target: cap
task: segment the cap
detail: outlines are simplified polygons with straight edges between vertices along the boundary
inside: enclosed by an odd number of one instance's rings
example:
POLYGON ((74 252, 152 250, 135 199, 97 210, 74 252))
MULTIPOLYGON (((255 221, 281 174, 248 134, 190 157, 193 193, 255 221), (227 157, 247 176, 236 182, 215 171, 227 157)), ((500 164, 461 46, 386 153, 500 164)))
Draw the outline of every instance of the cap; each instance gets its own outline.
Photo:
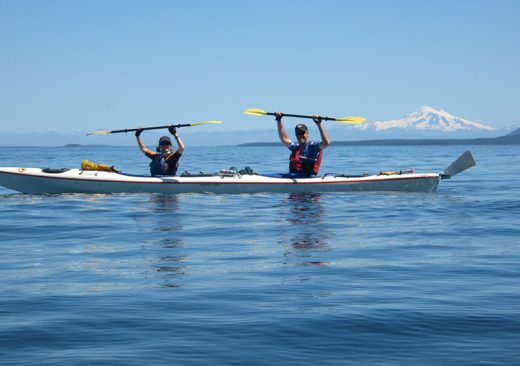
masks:
POLYGON ((165 141, 169 143, 171 146, 171 139, 167 136, 162 136, 159 140, 159 145, 160 145, 165 141))
POLYGON ((308 132, 308 129, 306 125, 304 124, 297 124, 295 128, 295 132, 301 131, 308 132))

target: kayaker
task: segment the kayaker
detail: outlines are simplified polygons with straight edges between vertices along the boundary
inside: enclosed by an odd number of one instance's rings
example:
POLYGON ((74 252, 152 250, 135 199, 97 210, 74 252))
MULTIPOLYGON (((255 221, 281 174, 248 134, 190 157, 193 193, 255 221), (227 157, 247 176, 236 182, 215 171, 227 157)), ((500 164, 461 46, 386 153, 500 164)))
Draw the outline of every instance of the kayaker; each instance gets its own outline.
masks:
POLYGON ((159 144, 157 147, 156 152, 149 150, 143 143, 140 137, 143 129, 138 129, 135 134, 139 148, 144 154, 152 160, 150 164, 150 171, 152 176, 166 175, 173 176, 176 174, 178 167, 178 162, 183 152, 185 147, 174 126, 170 126, 168 130, 173 135, 179 147, 173 152, 171 138, 167 136, 162 136, 159 140, 159 144))
POLYGON ((275 116, 277 123, 279 137, 281 142, 290 149, 291 153, 290 158, 289 169, 291 177, 310 177, 318 174, 323 154, 322 151, 331 144, 329 137, 322 124, 322 118, 318 115, 314 115, 313 121, 315 122, 320 132, 321 138, 321 142, 314 141, 310 141, 308 127, 304 124, 298 124, 295 128, 295 132, 297 143, 292 142, 287 133, 282 123, 283 114, 280 112, 276 112, 275 116))

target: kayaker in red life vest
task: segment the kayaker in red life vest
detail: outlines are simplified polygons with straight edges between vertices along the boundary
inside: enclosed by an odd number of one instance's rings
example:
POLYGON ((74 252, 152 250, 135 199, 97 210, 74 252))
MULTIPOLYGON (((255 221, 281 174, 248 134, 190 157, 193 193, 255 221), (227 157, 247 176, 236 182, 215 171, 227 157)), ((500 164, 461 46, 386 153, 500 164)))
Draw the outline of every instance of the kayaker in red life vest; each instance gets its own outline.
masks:
POLYGON ((313 120, 318 127, 321 137, 321 142, 313 141, 309 141, 309 133, 306 124, 298 124, 295 128, 295 132, 298 143, 293 143, 289 137, 282 123, 283 114, 277 111, 275 116, 277 123, 279 137, 281 142, 291 150, 289 168, 291 177, 308 177, 318 175, 323 153, 321 152, 331 144, 329 137, 322 124, 321 116, 317 115, 313 116, 313 120))
POLYGON ((173 152, 171 140, 168 136, 162 136, 159 140, 159 144, 156 153, 150 150, 142 143, 140 136, 142 129, 138 129, 135 134, 140 150, 148 157, 153 160, 150 164, 150 171, 152 176, 166 175, 173 176, 176 174, 178 167, 178 162, 183 152, 185 147, 174 126, 170 126, 168 130, 174 137, 179 147, 179 148, 173 152))

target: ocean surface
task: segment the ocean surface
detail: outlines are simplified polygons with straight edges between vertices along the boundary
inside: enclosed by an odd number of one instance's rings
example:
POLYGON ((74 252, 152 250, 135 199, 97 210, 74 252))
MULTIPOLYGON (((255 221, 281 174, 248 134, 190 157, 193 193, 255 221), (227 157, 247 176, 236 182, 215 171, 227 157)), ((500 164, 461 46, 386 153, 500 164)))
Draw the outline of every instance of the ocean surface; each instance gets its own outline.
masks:
MULTIPOLYGON (((224 195, 204 194, 24 195, 0 187, 0 365, 471 365, 509 365, 520 363, 520 146, 494 146, 332 147, 326 150, 321 171, 354 174, 413 168, 420 172, 441 171, 466 150, 472 150, 478 166, 440 184, 438 192, 426 194, 394 193, 261 194, 224 195)), ((78 168, 83 159, 113 165, 129 173, 148 173, 148 159, 135 147, 14 148, 0 147, 0 166, 78 168)), ((248 166, 257 172, 286 172, 289 152, 282 147, 187 147, 178 170, 213 172, 223 168, 248 166)))

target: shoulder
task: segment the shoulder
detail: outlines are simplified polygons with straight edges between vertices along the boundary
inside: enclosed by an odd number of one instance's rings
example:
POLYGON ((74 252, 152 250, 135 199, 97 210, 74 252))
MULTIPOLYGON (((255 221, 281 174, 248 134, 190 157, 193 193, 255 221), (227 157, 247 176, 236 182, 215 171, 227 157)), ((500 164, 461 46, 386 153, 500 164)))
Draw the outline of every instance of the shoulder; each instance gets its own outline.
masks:
POLYGON ((175 159, 179 159, 181 157, 182 153, 181 151, 177 150, 176 151, 170 154, 168 154, 167 159, 168 160, 175 159))
POLYGON ((152 151, 147 149, 145 152, 145 155, 150 158, 152 159, 156 157, 154 156, 157 156, 157 153, 153 152, 152 151))
POLYGON ((321 150, 322 148, 320 142, 316 141, 312 141, 308 142, 308 147, 313 150, 321 150))
POLYGON ((312 140, 314 141, 310 141, 308 142, 309 146, 320 146, 320 142, 316 141, 312 140))
POLYGON ((294 151, 298 149, 301 146, 294 142, 292 142, 286 146, 290 149, 288 150, 294 151))

